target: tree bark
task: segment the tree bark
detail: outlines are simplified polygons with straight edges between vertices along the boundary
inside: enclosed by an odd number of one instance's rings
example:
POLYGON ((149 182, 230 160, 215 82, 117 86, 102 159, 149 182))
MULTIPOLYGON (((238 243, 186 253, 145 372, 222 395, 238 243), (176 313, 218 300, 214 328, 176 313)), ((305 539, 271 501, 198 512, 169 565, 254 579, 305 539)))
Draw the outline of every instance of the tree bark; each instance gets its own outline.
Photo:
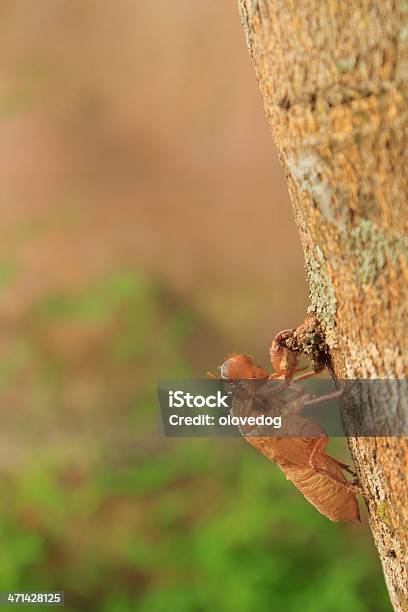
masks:
MULTIPOLYGON (((269 122, 284 170, 303 247, 310 290, 310 312, 315 313, 323 329, 336 378, 387 379, 407 378, 407 307, 408 246, 407 241, 408 209, 408 0, 357 0, 350 2, 339 0, 238 0, 243 24, 269 122)), ((349 442, 360 482, 368 495, 369 520, 382 563, 394 610, 408 611, 408 496, 406 479, 408 472, 408 438, 388 436, 368 438, 350 437, 349 442)), ((403 386, 395 393, 385 382, 381 402, 392 402, 397 411, 407 405, 403 386)), ((360 397, 358 409, 362 412, 375 411, 379 397, 360 397)), ((353 415, 346 410, 346 427, 353 433, 353 415)))

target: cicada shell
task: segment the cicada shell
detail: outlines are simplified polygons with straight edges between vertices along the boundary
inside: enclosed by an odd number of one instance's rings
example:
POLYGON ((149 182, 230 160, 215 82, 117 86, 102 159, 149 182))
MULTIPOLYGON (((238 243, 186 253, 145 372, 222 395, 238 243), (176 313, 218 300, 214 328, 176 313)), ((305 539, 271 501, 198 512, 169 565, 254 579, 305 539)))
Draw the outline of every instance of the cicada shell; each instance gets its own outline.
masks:
POLYGON ((236 384, 232 408, 233 415, 260 415, 260 408, 269 415, 284 415, 284 426, 278 437, 258 428, 240 427, 241 433, 246 440, 270 460, 276 463, 286 476, 318 511, 332 521, 348 521, 359 518, 359 510, 356 498, 358 487, 346 479, 343 470, 350 471, 347 466, 328 455, 325 450, 328 442, 328 437, 320 425, 300 414, 305 403, 311 403, 310 396, 302 386, 289 376, 282 381, 270 380, 275 375, 269 375, 264 369, 254 365, 251 358, 247 356, 233 355, 228 358, 221 367, 222 377, 236 384))
MULTIPOLYGON (((287 479, 291 481, 309 502, 322 514, 333 521, 350 521, 356 519, 360 519, 358 506, 355 494, 348 488, 349 484, 342 471, 342 464, 322 450, 317 457, 318 467, 327 471, 327 475, 310 466, 309 461, 316 439, 310 438, 278 438, 244 437, 247 441, 256 448, 270 460, 275 462, 284 473, 287 479)), ((325 435, 325 442, 327 445, 328 439, 325 435)))

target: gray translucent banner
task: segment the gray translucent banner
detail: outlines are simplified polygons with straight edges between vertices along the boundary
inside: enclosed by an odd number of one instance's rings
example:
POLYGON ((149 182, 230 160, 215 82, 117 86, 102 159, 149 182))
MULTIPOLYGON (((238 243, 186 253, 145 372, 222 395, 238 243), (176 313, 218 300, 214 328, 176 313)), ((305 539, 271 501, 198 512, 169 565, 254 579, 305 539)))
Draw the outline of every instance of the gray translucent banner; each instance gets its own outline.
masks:
POLYGON ((333 384, 332 379, 318 379, 305 381, 257 380, 238 380, 231 382, 216 379, 194 380, 161 380, 158 385, 160 431, 167 437, 257 436, 264 437, 318 437, 325 433, 332 437, 408 436, 408 379, 344 380, 333 384))

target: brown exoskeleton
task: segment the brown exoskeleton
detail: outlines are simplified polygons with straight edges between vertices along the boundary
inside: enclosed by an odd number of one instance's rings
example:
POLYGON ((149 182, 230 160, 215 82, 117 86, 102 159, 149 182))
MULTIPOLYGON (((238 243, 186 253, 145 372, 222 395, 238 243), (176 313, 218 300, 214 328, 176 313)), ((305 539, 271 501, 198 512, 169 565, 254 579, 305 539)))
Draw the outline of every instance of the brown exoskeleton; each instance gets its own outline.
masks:
POLYGON ((339 396, 339 392, 318 398, 309 395, 299 381, 315 374, 310 372, 295 376, 299 370, 297 353, 282 346, 281 339, 286 330, 275 337, 270 350, 270 359, 275 372, 271 374, 260 366, 254 364, 252 358, 243 354, 233 354, 227 357, 220 367, 221 378, 231 382, 238 381, 244 383, 234 397, 232 409, 235 415, 255 415, 259 409, 259 403, 274 407, 283 417, 283 429, 279 431, 279 437, 269 435, 260 429, 255 430, 248 427, 240 427, 240 431, 247 441, 280 467, 288 479, 292 481, 306 499, 325 516, 334 521, 347 521, 360 518, 356 495, 360 490, 356 483, 348 481, 343 474, 343 469, 353 473, 348 466, 328 455, 325 451, 328 441, 328 436, 321 426, 300 414, 304 405, 320 402, 330 397, 339 396), (280 383, 268 381, 272 379, 284 379, 280 383))

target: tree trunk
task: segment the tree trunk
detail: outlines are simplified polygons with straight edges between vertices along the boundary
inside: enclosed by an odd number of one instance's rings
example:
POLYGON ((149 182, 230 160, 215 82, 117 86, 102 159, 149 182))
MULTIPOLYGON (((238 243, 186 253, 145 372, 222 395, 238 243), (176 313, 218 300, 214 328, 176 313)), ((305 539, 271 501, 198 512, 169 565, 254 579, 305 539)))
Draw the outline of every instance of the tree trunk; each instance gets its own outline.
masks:
MULTIPOLYGON (((311 300, 310 311, 315 313, 324 331, 336 378, 403 379, 407 376, 407 312, 408 136, 408 0, 382 0, 304 0, 239 0, 241 16, 268 118, 285 173, 304 251, 311 300)), ((406 478, 408 471, 408 438, 390 436, 366 438, 350 437, 349 441, 360 482, 367 493, 370 524, 380 555, 394 610, 408 610, 408 496, 406 478)), ((382 398, 400 408, 407 400, 400 388, 396 395, 385 381, 382 398)), ((364 397, 357 408, 361 411, 375 411, 378 397, 364 397)), ((353 432, 353 415, 346 415, 349 431, 353 432)))

